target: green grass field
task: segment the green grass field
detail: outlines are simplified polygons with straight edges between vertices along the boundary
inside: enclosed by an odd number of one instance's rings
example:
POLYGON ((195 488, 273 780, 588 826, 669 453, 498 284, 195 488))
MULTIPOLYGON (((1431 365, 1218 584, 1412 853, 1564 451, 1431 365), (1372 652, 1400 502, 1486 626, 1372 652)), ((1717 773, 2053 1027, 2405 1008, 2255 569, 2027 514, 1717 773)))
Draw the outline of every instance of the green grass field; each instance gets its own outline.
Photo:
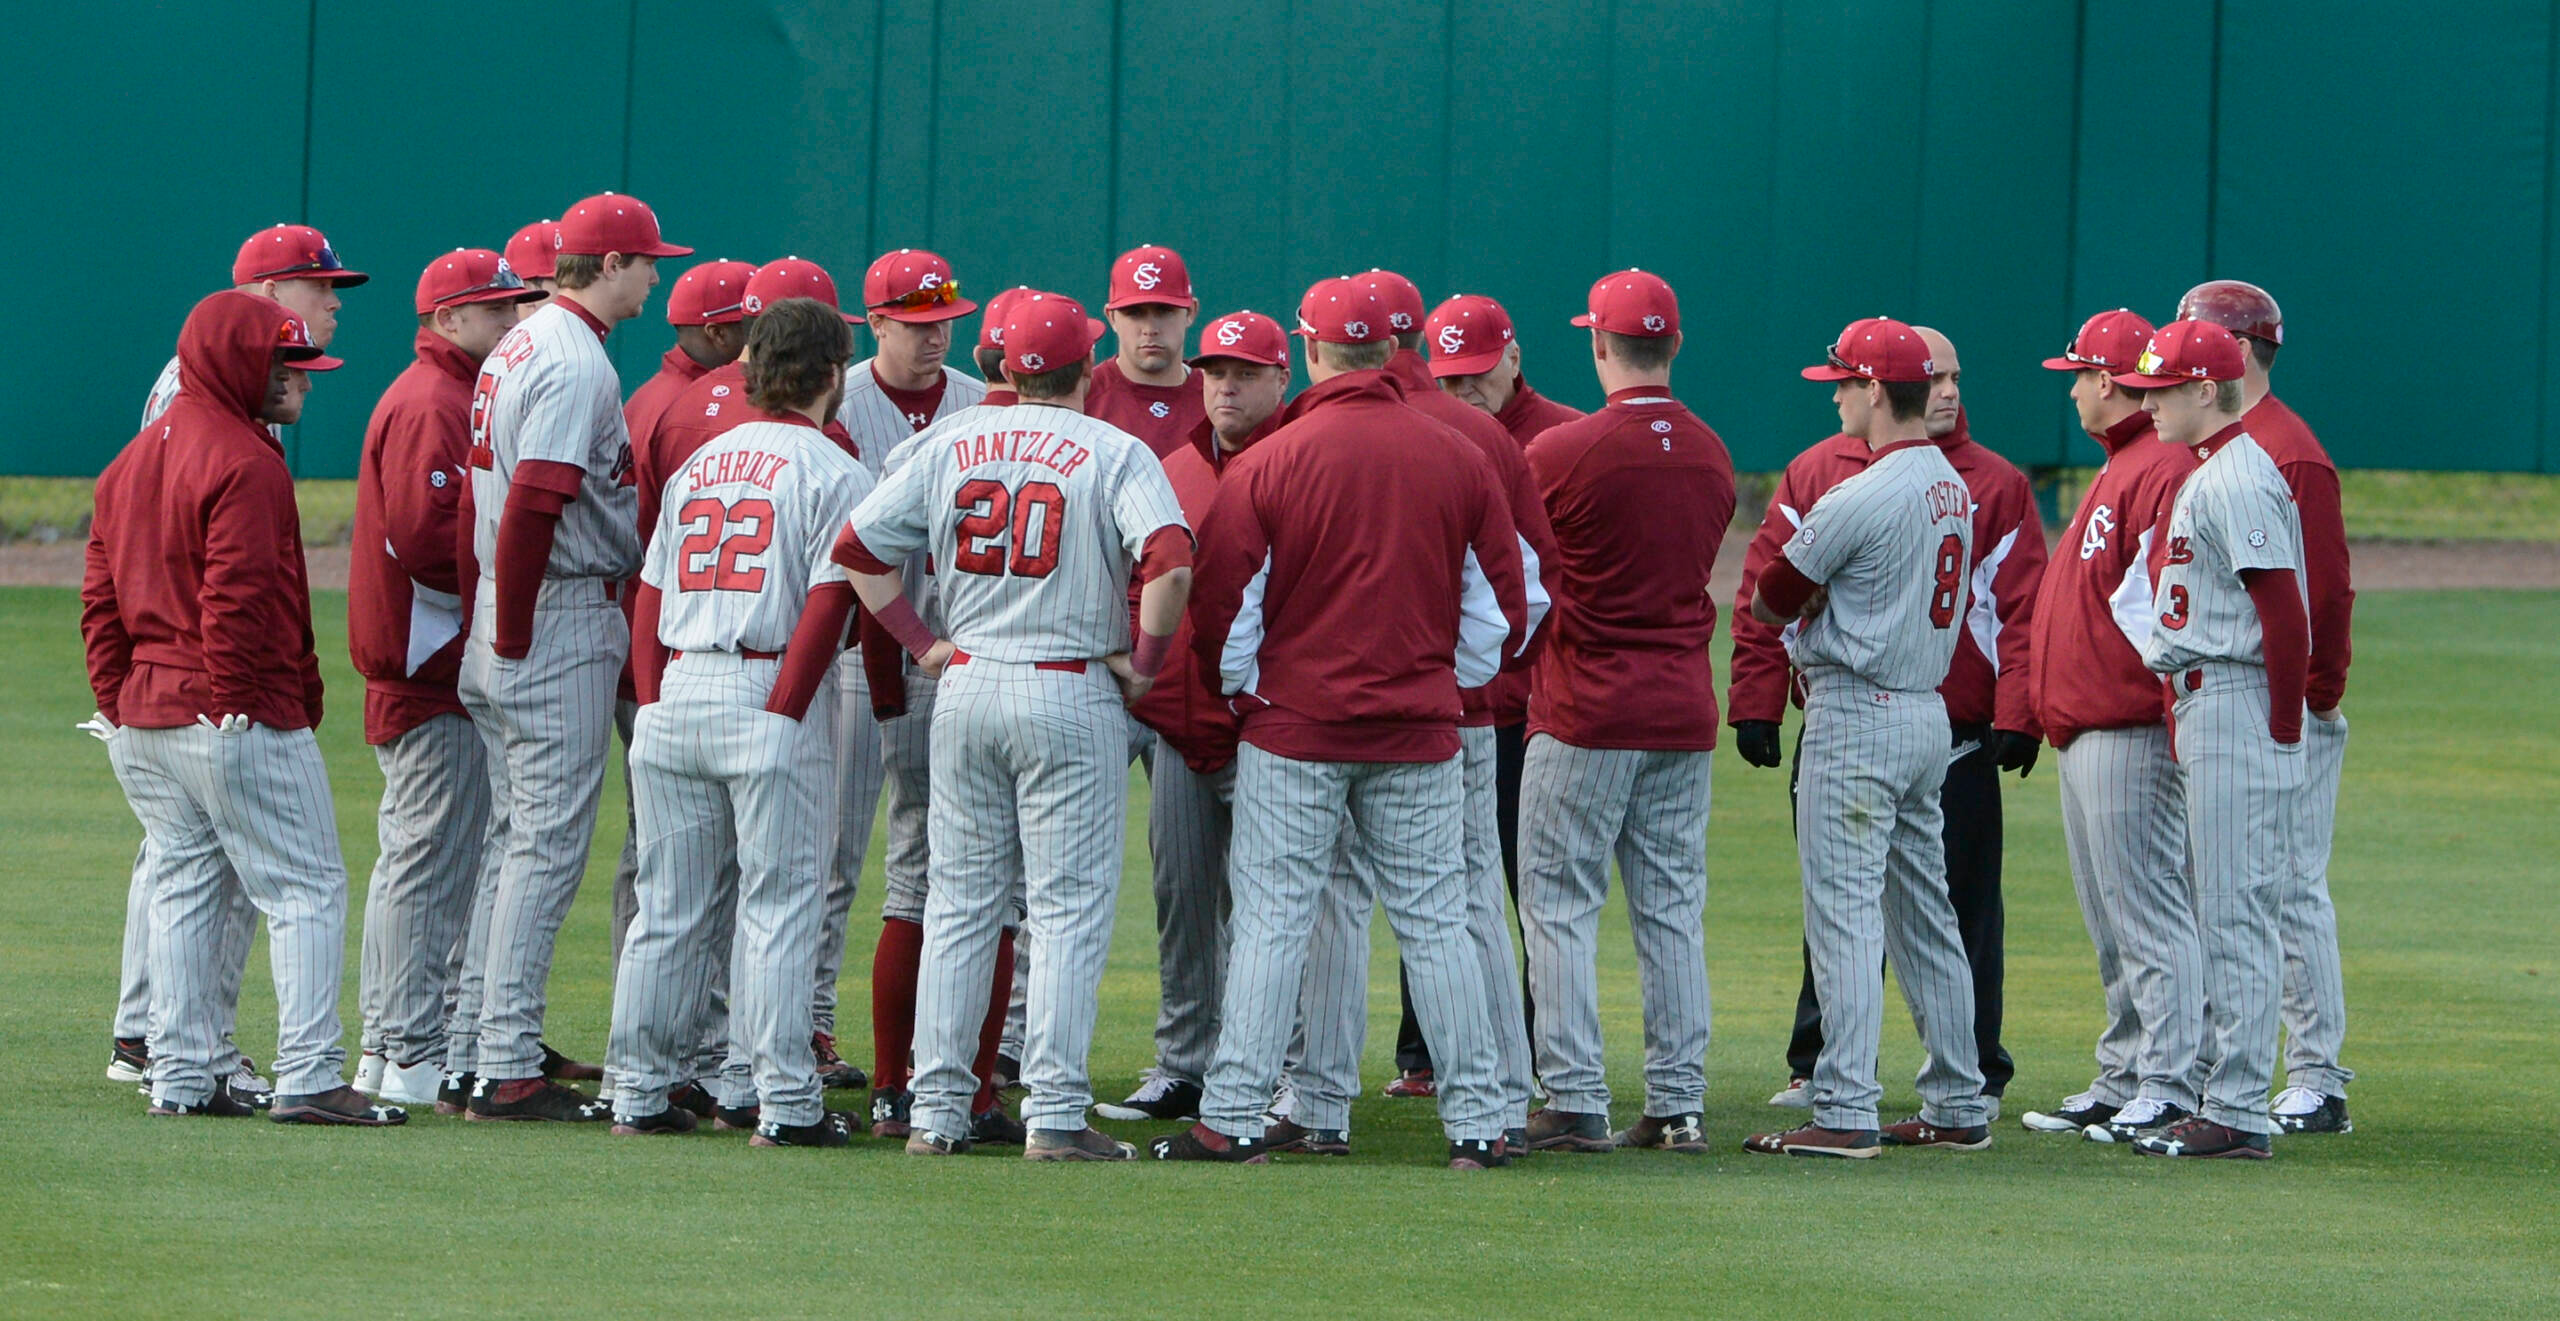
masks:
MULTIPOLYGON (((1351 1160, 1287 1159, 1271 1167, 1034 1167, 1000 1154, 924 1162, 865 1138, 851 1152, 751 1151, 738 1134, 624 1143, 591 1128, 472 1125, 427 1115, 383 1133, 146 1120, 131 1088, 102 1080, 123 896, 136 831, 95 745, 70 727, 89 713, 70 591, 0 591, 0 658, 14 699, 0 710, 0 817, 11 873, 0 893, 0 1038, 12 1084, 0 1099, 0 1314, 509 1315, 531 1313, 744 1316, 1590 1315, 2379 1317, 2552 1315, 2560 1247, 2552 1102, 2560 1093, 2560 956, 2552 913, 2560 716, 2545 680, 2560 667, 2560 594, 2368 594, 2359 604, 2353 738, 2334 871, 2352 1006, 2355 1135, 2280 1140, 2275 1161, 2184 1166, 2022 1131, 2013 1116, 2082 1086, 2101 1009, 2089 951, 2063 867, 2050 763, 2008 790, 2009 1044, 2020 1068, 1995 1148, 1977 1156, 1902 1151, 1865 1163, 1816 1163, 1742 1155, 1741 1137, 1797 1113, 1768 1110, 1797 973, 1798 901, 1781 776, 1719 756, 1707 940, 1720 1011, 1709 1061, 1711 1157, 1546 1155, 1482 1177, 1447 1173, 1428 1105, 1371 1099, 1359 1108, 1351 1160)), ((583 1056, 600 1055, 606 1026, 606 879, 622 827, 616 783, 587 887, 562 936, 548 1036, 583 1056)), ((1146 1062, 1154 1002, 1152 916, 1142 879, 1122 906, 1093 1058, 1098 1092, 1116 1096, 1146 1062)), ((377 774, 361 743, 336 598, 319 603, 334 711, 324 730, 352 872, 370 867, 377 774)), ((1639 1103, 1637 995, 1622 911, 1604 929, 1603 990, 1623 1122, 1639 1103)), ((1897 1006, 1884 1036, 1887 1108, 1911 1106, 1919 1050, 1897 1006)), ((1383 947, 1373 975, 1370 1087, 1388 1075, 1395 978, 1383 947)), ((241 1015, 241 1043, 262 1059, 272 1045, 273 1001, 259 952, 241 1015)), ((846 1005, 865 1005, 877 871, 858 902, 846 1005)), ((864 1013, 846 1019, 846 1054, 868 1062, 864 1013)), ((342 1011, 354 1033, 354 930, 342 1011)), ((1143 878, 1142 832, 1133 829, 1129 876, 1143 878)))

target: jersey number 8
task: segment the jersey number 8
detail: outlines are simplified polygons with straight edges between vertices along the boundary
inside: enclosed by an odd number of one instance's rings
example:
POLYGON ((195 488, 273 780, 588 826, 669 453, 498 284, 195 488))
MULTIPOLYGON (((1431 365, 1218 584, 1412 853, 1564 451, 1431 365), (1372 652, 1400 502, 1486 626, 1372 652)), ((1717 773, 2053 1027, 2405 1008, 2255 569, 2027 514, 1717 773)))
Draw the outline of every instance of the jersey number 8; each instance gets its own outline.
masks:
POLYGON ((768 500, 747 498, 730 505, 709 496, 690 500, 679 510, 678 525, 685 531, 677 562, 677 587, 686 591, 712 590, 754 593, 763 588, 766 570, 761 566, 747 567, 741 561, 764 553, 774 537, 774 508, 768 500), (724 535, 732 523, 743 527, 736 535, 724 535))
POLYGON ((955 567, 960 571, 989 576, 1046 577, 1057 567, 1067 497, 1057 485, 1046 481, 1029 481, 1016 492, 993 480, 981 478, 960 485, 954 503, 963 514, 956 527, 955 567), (999 543, 1009 537, 1010 553, 999 543))
POLYGON ((1961 593, 1964 550, 1962 539, 1954 534, 1947 534, 1936 551, 1929 615, 1931 626, 1940 629, 1950 628, 1956 614, 1961 593))

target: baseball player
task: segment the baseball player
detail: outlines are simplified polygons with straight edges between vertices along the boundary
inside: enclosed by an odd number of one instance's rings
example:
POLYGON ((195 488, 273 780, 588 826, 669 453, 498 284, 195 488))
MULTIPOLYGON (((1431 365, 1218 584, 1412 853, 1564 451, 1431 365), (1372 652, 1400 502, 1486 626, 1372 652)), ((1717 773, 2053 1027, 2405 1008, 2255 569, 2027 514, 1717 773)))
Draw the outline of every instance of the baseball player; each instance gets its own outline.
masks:
POLYGON ((368 422, 360 458, 349 573, 348 640, 355 668, 365 679, 364 731, 385 780, 376 820, 379 849, 365 904, 359 995, 368 1060, 383 1067, 356 1085, 392 1103, 432 1105, 444 1078, 446 1009, 455 974, 456 950, 472 905, 489 815, 489 783, 483 746, 456 691, 465 632, 459 547, 461 495, 468 475, 472 392, 480 366, 517 320, 520 305, 538 298, 495 251, 465 248, 430 261, 417 283, 415 360, 385 391, 368 422))
POLYGON ((297 421, 311 371, 333 370, 299 317, 265 296, 228 290, 208 296, 191 311, 179 338, 182 390, 161 419, 143 428, 99 478, 84 575, 81 618, 89 675, 120 782, 148 834, 155 887, 151 908, 151 1115, 245 1117, 255 1110, 229 1089, 222 1033, 237 1011, 224 930, 228 893, 245 892, 268 924, 278 1006, 277 1090, 269 1116, 278 1122, 386 1126, 405 1122, 405 1110, 378 1106, 341 1080, 345 1060, 337 1011, 347 893, 326 772, 313 731, 323 704, 292 480, 280 447, 261 424, 297 421))
POLYGON ((1002 324, 1014 301, 1034 291, 1028 286, 1016 286, 992 296, 984 305, 979 334, 972 353, 973 364, 989 388, 981 402, 994 407, 1009 406, 1017 401, 1002 377, 1003 348, 1001 342, 1002 324))
MULTIPOLYGON (((1196 1118, 1215 1044, 1227 953, 1228 865, 1239 719, 1200 672, 1191 654, 1192 627, 1187 613, 1173 637, 1164 674, 1132 710, 1172 754, 1158 757, 1150 771, 1149 840, 1157 920, 1160 994, 1153 1063, 1125 1102, 1097 1106, 1102 1117, 1120 1120, 1196 1118)), ((1200 380, 1205 415, 1186 446, 1162 458, 1187 523, 1199 527, 1222 476, 1242 454, 1272 432, 1290 379, 1288 335, 1276 321, 1255 312, 1240 311, 1202 322, 1198 353, 1187 362, 1200 380)))
POLYGON ((2268 455, 2292 492, 2304 542, 2303 584, 2310 602, 2311 659, 2305 694, 2312 718, 2305 726, 2305 794, 2295 815, 2291 852, 2297 876, 2278 915, 2285 949, 2284 1023, 2286 1084, 2271 1107, 2276 1126, 2288 1133, 2352 1132, 2344 1091, 2354 1073, 2339 1061, 2345 1030, 2344 993, 2334 911, 2327 876, 2347 731, 2341 705, 2351 654, 2351 621, 2354 596, 2335 465, 2303 420, 2271 392, 2269 374, 2284 335, 2280 309, 2264 290, 2241 281, 2215 280, 2193 288, 2180 301, 2178 317, 2211 321, 2233 331, 2247 352, 2241 384, 2248 433, 2268 455))
POLYGON ((1923 336, 1903 322, 1879 318, 1852 323, 1809 379, 1832 382, 1843 434, 1868 445, 1872 461, 1823 495, 1760 574, 1750 609, 1765 626, 1801 619, 1788 650, 1806 688, 1797 816, 1807 942, 1819 990, 1824 1044, 1814 1068, 1811 1122, 1793 1130, 1752 1135, 1744 1149, 1764 1154, 1870 1158, 1881 1144, 1976 1151, 1992 1143, 1973 1033, 1972 986, 1947 889, 1939 801, 1950 745, 1946 703, 1939 693, 1967 607, 1973 499, 1942 449, 1929 442, 1927 417, 1936 369, 1923 336), (1928 1055, 1918 1081, 1921 1114, 1878 1130, 1876 1064, 1883 1011, 1882 966, 1888 953, 1928 1055))
POLYGON ((2148 320, 2119 309, 2090 317, 2061 356, 2045 360, 2045 368, 2073 373, 2070 394, 2083 427, 2108 455, 2084 496, 2040 585, 2032 628, 2031 696, 2036 719, 2057 751, 2064 833, 2075 888, 2096 955, 2108 1021, 2095 1047, 2099 1071, 2086 1089, 2063 1100, 2052 1112, 2027 1111, 2024 1127, 2120 1141, 2193 1114, 2198 1100, 2193 1079, 2204 1023, 2201 951, 2187 879, 2184 802, 2157 681, 2140 660, 2155 611, 2149 557, 2165 541, 2172 499, 2197 464, 2190 450, 2159 443, 2137 392, 2115 383, 2109 373, 2130 370, 2154 331, 2148 320))
POLYGON ((506 335, 481 368, 472 405, 473 558, 480 572, 458 689, 488 749, 494 806, 488 847, 498 852, 465 953, 481 975, 463 978, 447 1072, 473 1075, 467 1116, 480 1120, 602 1121, 604 1106, 545 1077, 540 1034, 553 943, 575 893, 591 845, 629 625, 617 600, 640 561, 631 458, 616 376, 603 342, 614 326, 639 314, 658 279, 656 261, 692 251, 663 241, 655 215, 635 198, 604 193, 573 206, 556 230, 558 293, 506 335))
MULTIPOLYGON (((1357 848, 1346 848, 1317 907, 1302 1003, 1304 1046, 1287 1078, 1296 1099, 1286 1125, 1267 1135, 1274 1149, 1287 1149, 1302 1136, 1311 1150, 1347 1152, 1350 1103, 1359 1090, 1358 1061, 1366 1036, 1368 925, 1375 889, 1356 863, 1357 848)), ((1535 1087, 1518 973, 1505 906, 1497 816, 1493 692, 1491 684, 1462 691, 1460 725, 1469 934, 1484 968, 1509 1150, 1521 1151, 1535 1087)), ((1545 579, 1553 573, 1554 544, 1546 513, 1516 441, 1493 419, 1439 391, 1414 347, 1420 343, 1424 304, 1419 289, 1400 274, 1374 269, 1359 278, 1382 307, 1396 347, 1385 370, 1411 408, 1463 435, 1484 455, 1513 523, 1523 568, 1529 642, 1505 652, 1505 669, 1525 671, 1550 599, 1545 579)), ((1388 1095, 1434 1095, 1437 1083, 1417 1024, 1416 1041, 1399 1043, 1399 1076, 1388 1095)))
MULTIPOLYGON (((1953 345, 1932 328, 1914 327, 1934 364, 1927 418, 1928 433, 1965 481, 1974 503, 1973 561, 1968 566, 1970 604, 1941 693, 1947 705, 1954 743, 1941 796, 1949 886, 1974 983, 1976 1045, 1989 1095, 1997 1100, 2015 1069, 2000 1041, 2004 946, 2000 877, 2004 836, 1997 773, 2032 769, 2040 742, 2028 700, 2030 619, 2047 552, 2030 482, 2015 466, 1970 438, 1960 392, 1960 368, 1953 345)), ((1738 749, 1752 765, 1778 765, 1777 717, 1783 713, 1784 645, 1772 631, 1737 615, 1731 714, 1738 749)), ((1791 463, 1745 561, 1744 590, 1793 529, 1797 514, 1833 485, 1869 462, 1865 444, 1837 437, 1791 463)), ((1789 1083, 1770 1103, 1803 1107, 1811 1100, 1805 1084, 1821 1047, 1822 1022, 1808 948, 1788 1057, 1789 1083)))
POLYGON ((1162 467, 1138 439, 1082 413, 1092 348, 1102 330, 1072 298, 1034 293, 1015 302, 1004 327, 1005 373, 1021 403, 968 413, 902 447, 895 470, 857 509, 835 551, 878 621, 941 685, 934 704, 925 975, 918 988, 909 1154, 946 1155, 969 1149, 969 1105, 982 1087, 999 934, 1019 888, 1042 956, 1030 993, 1023 1112, 1029 1160, 1128 1160, 1136 1150, 1089 1127, 1087 1059, 1121 867, 1126 765, 1125 702, 1144 696, 1162 665, 1189 592, 1191 537, 1162 467), (903 592, 899 564, 928 548, 940 566, 937 605, 949 634, 938 638, 903 592), (1124 595, 1133 562, 1147 582, 1133 647, 1124 595))
POLYGON ((829 557, 838 527, 871 485, 870 473, 820 431, 839 398, 853 340, 843 315, 831 304, 798 297, 765 305, 749 334, 756 353, 747 370, 748 403, 778 420, 742 422, 703 448, 670 480, 638 594, 637 678, 643 698, 632 755, 642 837, 641 908, 621 957, 609 1058, 617 1136, 690 1132, 696 1116, 667 1102, 669 1088, 689 1078, 698 1014, 735 930, 730 1061, 716 1094, 723 1111, 757 1110, 754 1146, 846 1146, 852 1130, 849 1116, 825 1111, 811 1038, 809 993, 835 827, 836 715, 829 689, 851 611, 852 591, 829 557))
POLYGON ((528 288, 541 296, 536 302, 548 299, 557 290, 556 263, 556 237, 558 221, 544 219, 526 225, 509 239, 501 252, 509 265, 526 283, 528 288))
POLYGON ((1160 459, 1186 447, 1203 416, 1202 389, 1194 380, 1181 351, 1199 306, 1185 262, 1172 248, 1146 244, 1119 255, 1112 268, 1105 314, 1117 343, 1116 354, 1093 369, 1087 412, 1143 440, 1160 459))
POLYGON ((1231 465, 1204 520, 1194 651, 1204 674, 1213 667, 1243 721, 1233 797, 1230 949, 1218 1040, 1198 1125, 1150 1144, 1157 1159, 1267 1162, 1266 1119, 1305 974, 1314 911, 1349 837, 1349 861, 1387 905, 1438 1060, 1439 1104, 1452 1168, 1475 1170, 1506 1163, 1503 1096, 1485 966, 1470 935, 1471 882, 1465 846, 1466 785, 1458 729, 1461 689, 1482 687, 1530 638, 1519 542, 1495 476, 1474 443, 1415 414, 1386 368, 1397 347, 1380 296, 1362 279, 1340 276, 1312 286, 1298 308, 1312 386, 1284 409, 1282 426, 1231 465))
POLYGON ((1523 782, 1520 904, 1533 995, 1547 1010, 1539 1019, 1536 1066, 1550 1097, 1524 1134, 1529 1149, 1598 1152, 1625 1146, 1703 1154, 1704 1061, 1712 1023, 1703 935, 1711 761, 1718 725, 1709 647, 1717 615, 1707 586, 1736 498, 1731 458, 1716 433, 1672 397, 1668 376, 1681 346, 1677 297, 1661 278, 1631 269, 1598 280, 1576 325, 1590 328, 1595 369, 1608 402, 1598 414, 1550 429, 1528 447, 1528 465, 1553 522, 1560 572, 1558 617, 1538 661, 1523 782), (1597 977, 1598 928, 1614 855, 1626 895, 1644 1004, 1646 1099, 1641 1119, 1624 1131, 1610 1132, 1597 977))
POLYGON ((2307 782, 2302 743, 2310 644, 2300 525, 2290 487, 2243 421, 2245 354, 2234 334, 2214 322, 2181 320, 2161 328, 2120 384, 2140 390, 2161 441, 2191 449, 2203 461, 2175 496, 2165 545, 2154 546, 2155 614, 2141 653, 2147 669, 2167 677, 2189 829, 2196 915, 2201 935, 2210 1062, 2197 1115, 2138 1135, 2135 1151, 2170 1157, 2263 1159, 2271 1155, 2269 1091, 2275 1071, 2284 957, 2279 915, 2300 878, 2292 866, 2293 817, 2307 782))
MULTIPOLYGON (((334 338, 340 290, 362 284, 370 277, 345 267, 323 235, 308 226, 277 225, 250 235, 235 257, 232 273, 234 290, 270 297, 301 318, 315 345, 325 350, 334 338)), ((118 1004, 107 1076, 114 1081, 143 1082, 150 1058, 149 907, 154 886, 147 831, 129 885, 118 1004)), ((236 890, 227 896, 223 929, 224 1002, 236 1002, 251 947, 257 909, 236 890)), ((271 1086, 232 1042, 232 1025, 222 1027, 223 1072, 234 1094, 262 1101, 271 1086)), ((182 387, 181 361, 173 355, 148 394, 140 425, 146 426, 162 417, 182 387)))

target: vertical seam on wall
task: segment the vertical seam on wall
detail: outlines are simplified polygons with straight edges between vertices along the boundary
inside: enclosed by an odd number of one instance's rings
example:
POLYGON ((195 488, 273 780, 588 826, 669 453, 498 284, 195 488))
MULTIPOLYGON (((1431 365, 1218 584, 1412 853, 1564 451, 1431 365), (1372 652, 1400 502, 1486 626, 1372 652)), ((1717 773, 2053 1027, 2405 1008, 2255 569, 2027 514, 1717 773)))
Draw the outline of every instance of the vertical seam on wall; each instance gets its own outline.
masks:
POLYGON ((627 11, 625 75, 623 94, 621 133, 621 158, 617 174, 616 190, 629 194, 636 93, 637 33, 639 17, 639 0, 629 0, 627 11))
POLYGON ((2553 0, 2547 34, 2546 110, 2541 269, 2542 296, 2539 313, 2539 336, 2545 364, 2537 386, 2535 472, 2551 473, 2550 457, 2551 424, 2549 419, 2552 374, 2560 361, 2560 348, 2553 345, 2551 303, 2560 293, 2554 286, 2554 231, 2560 228, 2560 215, 2555 215, 2555 205, 2560 205, 2560 194, 2555 194, 2555 174, 2560 174, 2560 0, 2553 0))
MULTIPOLYGON (((316 55, 319 0, 309 0, 306 11, 306 60, 303 85, 304 95, 297 223, 309 225, 312 165, 316 111, 316 55)), ((289 474, 298 479, 303 475, 299 460, 301 425, 298 421, 287 430, 288 442, 287 462, 289 474)))
POLYGON ((1924 0, 1921 13, 1922 31, 1919 45, 1917 141, 1913 159, 1920 163, 1914 189, 1912 222, 1907 228, 1910 238, 1910 259, 1906 265, 1906 292, 1903 306, 1916 310, 1920 296, 1920 268, 1926 225, 1930 172, 1927 167, 1933 62, 1935 0, 1924 0))
POLYGON ((1102 262, 1107 263, 1115 258, 1122 240, 1119 210, 1122 122, 1121 88, 1123 69, 1122 25, 1124 0, 1113 0, 1110 10, 1105 198, 1105 225, 1102 262))
POLYGON ((2208 96, 2205 197, 2204 269, 2197 274, 2199 279, 2213 279, 2217 261, 2219 183, 2220 101, 2224 36, 2224 0, 2214 0, 2208 96))
MULTIPOLYGON (((1441 214, 1433 270, 1424 274, 1446 297, 1450 289, 1449 258, 1453 222, 1451 174, 1453 159, 1455 0, 1443 0, 1440 16, 1442 60, 1439 105, 1439 201, 1441 214)), ((1430 300, 1425 298, 1426 312, 1430 300)))
POLYGON ((1615 130, 1615 69, 1618 35, 1615 20, 1615 0, 1602 0, 1601 28, 1604 37, 1600 86, 1602 90, 1603 142, 1608 145, 1601 162, 1601 195, 1603 202, 1602 270, 1609 271, 1619 269, 1615 250, 1617 210, 1615 182, 1615 169, 1618 146, 1615 130))
MULTIPOLYGON (((2068 147, 2068 165, 2064 235, 2066 247, 2061 320, 2067 323, 2078 311, 2077 277, 2082 247, 2078 228, 2082 179, 2082 139, 2085 129, 2087 53, 2087 0, 2077 0, 2075 7, 2073 89, 2068 147)), ((2071 422, 2066 416, 2058 433, 2055 466, 2068 465, 2072 443, 2071 422)))
POLYGON ((881 251, 878 245, 879 184, 882 167, 881 150, 883 108, 882 95, 885 67, 885 36, 887 0, 876 0, 873 5, 871 103, 868 130, 868 174, 865 203, 864 258, 866 262, 881 251))
POLYGON ((934 0, 928 32, 931 54, 928 83, 926 165, 924 193, 925 207, 923 244, 928 247, 935 246, 934 231, 939 187, 938 170, 939 148, 939 93, 942 58, 940 35, 942 12, 942 0, 934 0))

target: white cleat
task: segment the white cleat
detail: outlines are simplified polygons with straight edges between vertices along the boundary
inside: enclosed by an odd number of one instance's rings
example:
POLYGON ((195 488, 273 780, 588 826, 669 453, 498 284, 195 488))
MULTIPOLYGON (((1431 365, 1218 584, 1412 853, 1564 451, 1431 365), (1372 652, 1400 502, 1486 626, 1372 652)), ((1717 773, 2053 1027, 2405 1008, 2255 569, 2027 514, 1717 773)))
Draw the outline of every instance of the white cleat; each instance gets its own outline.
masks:
POLYGON ((440 1060, 432 1058, 411 1065, 388 1065, 382 1070, 376 1095, 383 1104, 409 1106, 426 1106, 434 1103, 445 1076, 440 1060))
POLYGON ((1264 1116, 1267 1126, 1293 1117, 1296 1096, 1293 1084, 1284 1076, 1276 1087, 1272 1101, 1264 1116))
POLYGON ((1792 1078, 1787 1086, 1769 1098, 1768 1104, 1777 1107, 1808 1109, 1812 1108, 1812 1091, 1809 1078, 1792 1078))
POLYGON ((367 1051, 360 1054, 352 1085, 358 1091, 367 1095, 378 1095, 381 1091, 387 1064, 385 1057, 378 1052, 367 1051))

